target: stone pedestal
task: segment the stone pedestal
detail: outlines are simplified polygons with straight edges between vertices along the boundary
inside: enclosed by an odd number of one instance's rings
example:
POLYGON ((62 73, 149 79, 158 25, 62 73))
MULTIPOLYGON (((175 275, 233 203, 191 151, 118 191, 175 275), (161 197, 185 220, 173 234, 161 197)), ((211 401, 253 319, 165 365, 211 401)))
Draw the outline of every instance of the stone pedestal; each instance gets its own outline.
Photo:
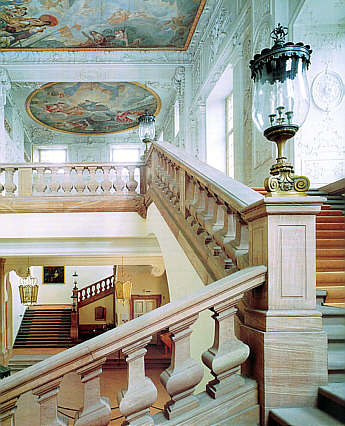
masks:
POLYGON ((256 379, 259 383, 261 412, 261 423, 265 425, 270 408, 314 406, 316 402, 318 386, 327 384, 327 336, 322 330, 322 316, 316 309, 316 265, 315 216, 320 210, 323 199, 315 197, 267 197, 243 211, 243 217, 248 222, 250 244, 249 259, 250 265, 265 264, 268 268, 266 284, 248 294, 246 301, 245 320, 241 330, 241 339, 250 346, 250 356, 243 368, 244 373, 256 379))

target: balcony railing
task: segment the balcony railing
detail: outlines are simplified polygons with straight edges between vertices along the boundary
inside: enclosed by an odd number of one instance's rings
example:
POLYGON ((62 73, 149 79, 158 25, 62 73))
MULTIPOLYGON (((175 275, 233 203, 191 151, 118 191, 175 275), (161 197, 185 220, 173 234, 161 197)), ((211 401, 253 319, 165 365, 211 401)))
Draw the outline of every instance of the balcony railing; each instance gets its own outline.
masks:
POLYGON ((72 196, 99 195, 136 196, 140 191, 140 176, 143 163, 73 163, 53 164, 34 163, 30 164, 0 164, 0 192, 3 197, 26 197, 34 195, 41 196, 72 196))

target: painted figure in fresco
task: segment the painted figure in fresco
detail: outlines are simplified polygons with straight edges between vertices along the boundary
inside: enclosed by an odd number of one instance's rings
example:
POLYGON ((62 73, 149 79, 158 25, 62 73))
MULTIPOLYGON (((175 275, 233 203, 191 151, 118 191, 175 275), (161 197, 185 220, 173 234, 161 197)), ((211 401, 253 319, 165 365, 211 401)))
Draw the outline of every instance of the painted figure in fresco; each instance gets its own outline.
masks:
POLYGON ((60 101, 54 104, 50 104, 46 105, 46 111, 50 113, 62 113, 67 115, 74 114, 78 115, 82 115, 85 113, 79 109, 78 106, 70 106, 63 102, 60 101))
POLYGON ((34 18, 26 17, 27 7, 17 6, 12 7, 6 7, 1 9, 0 14, 0 46, 4 47, 13 45, 21 40, 24 40, 38 33, 43 32, 46 27, 51 26, 55 26, 59 23, 55 16, 46 14, 42 15, 38 18, 34 18))
POLYGON ((100 33, 96 31, 90 31, 88 36, 84 31, 80 32, 87 38, 86 42, 80 44, 80 46, 89 47, 106 47, 106 46, 108 42, 106 38, 100 33))
POLYGON ((121 123, 132 123, 137 120, 139 116, 143 115, 143 112, 141 111, 133 111, 129 110, 129 111, 122 112, 118 112, 115 117, 116 121, 120 122, 121 123))

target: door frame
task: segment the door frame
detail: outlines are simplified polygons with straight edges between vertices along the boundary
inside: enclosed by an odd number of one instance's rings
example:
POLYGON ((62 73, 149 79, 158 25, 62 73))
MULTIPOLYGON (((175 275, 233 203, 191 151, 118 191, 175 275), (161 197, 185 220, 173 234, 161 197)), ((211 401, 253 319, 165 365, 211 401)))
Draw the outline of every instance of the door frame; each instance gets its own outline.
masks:
POLYGON ((161 302, 162 296, 159 294, 141 295, 135 294, 137 295, 131 295, 130 304, 130 319, 133 319, 134 317, 134 301, 139 300, 147 300, 152 299, 156 300, 156 306, 157 308, 161 306, 161 302))

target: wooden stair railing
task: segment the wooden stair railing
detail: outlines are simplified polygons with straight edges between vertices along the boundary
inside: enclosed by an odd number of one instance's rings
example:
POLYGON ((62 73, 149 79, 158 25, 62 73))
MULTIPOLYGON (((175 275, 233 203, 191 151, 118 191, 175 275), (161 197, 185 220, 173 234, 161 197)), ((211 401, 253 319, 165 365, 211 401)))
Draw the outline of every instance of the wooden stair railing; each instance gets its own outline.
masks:
POLYGON ((114 276, 112 275, 105 278, 95 283, 88 285, 88 286, 78 290, 78 304, 77 302, 78 309, 91 303, 113 293, 114 291, 114 276))
MULTIPOLYGON (((207 286, 198 292, 172 302, 79 345, 75 346, 2 380, 0 384, 0 421, 3 426, 15 421, 15 410, 18 399, 22 393, 31 392, 38 397, 41 413, 40 425, 53 425, 64 424, 57 413, 57 396, 62 379, 67 373, 75 372, 79 374, 84 385, 84 406, 76 425, 108 425, 111 418, 110 402, 100 395, 100 375, 107 356, 121 349, 125 355, 128 366, 128 388, 118 396, 121 413, 129 424, 138 424, 153 425, 153 420, 149 413, 149 409, 157 398, 157 390, 152 381, 145 376, 144 358, 146 351, 145 346, 150 342, 152 335, 164 329, 168 328, 172 335, 172 362, 170 367, 162 373, 161 380, 171 398, 164 407, 164 423, 169 419, 177 420, 178 416, 198 409, 203 410, 208 403, 214 408, 214 399, 220 395, 224 404, 224 396, 235 389, 248 389, 248 384, 239 374, 241 364, 246 360, 249 354, 249 347, 235 337, 234 320, 237 305, 246 292, 259 286, 265 281, 266 267, 257 266, 244 269, 207 286), (190 357, 189 343, 192 331, 191 326, 197 320, 199 313, 208 309, 212 310, 215 323, 213 347, 202 354, 203 363, 210 369, 214 379, 207 385, 205 397, 202 403, 193 394, 195 387, 202 380, 203 372, 201 365, 190 357)), ((213 418, 221 420, 227 415, 224 405, 218 414, 212 411, 213 418)), ((257 402, 253 402, 257 413, 257 402)), ((228 411, 233 413, 232 405, 228 411)), ((239 411, 245 409, 242 405, 239 411)))
POLYGON ((70 336, 73 342, 78 341, 79 335, 79 310, 80 308, 96 301, 110 295, 114 295, 114 276, 112 275, 97 282, 78 290, 73 288, 73 297, 75 297, 77 301, 76 310, 72 309, 71 316, 71 323, 70 336))

